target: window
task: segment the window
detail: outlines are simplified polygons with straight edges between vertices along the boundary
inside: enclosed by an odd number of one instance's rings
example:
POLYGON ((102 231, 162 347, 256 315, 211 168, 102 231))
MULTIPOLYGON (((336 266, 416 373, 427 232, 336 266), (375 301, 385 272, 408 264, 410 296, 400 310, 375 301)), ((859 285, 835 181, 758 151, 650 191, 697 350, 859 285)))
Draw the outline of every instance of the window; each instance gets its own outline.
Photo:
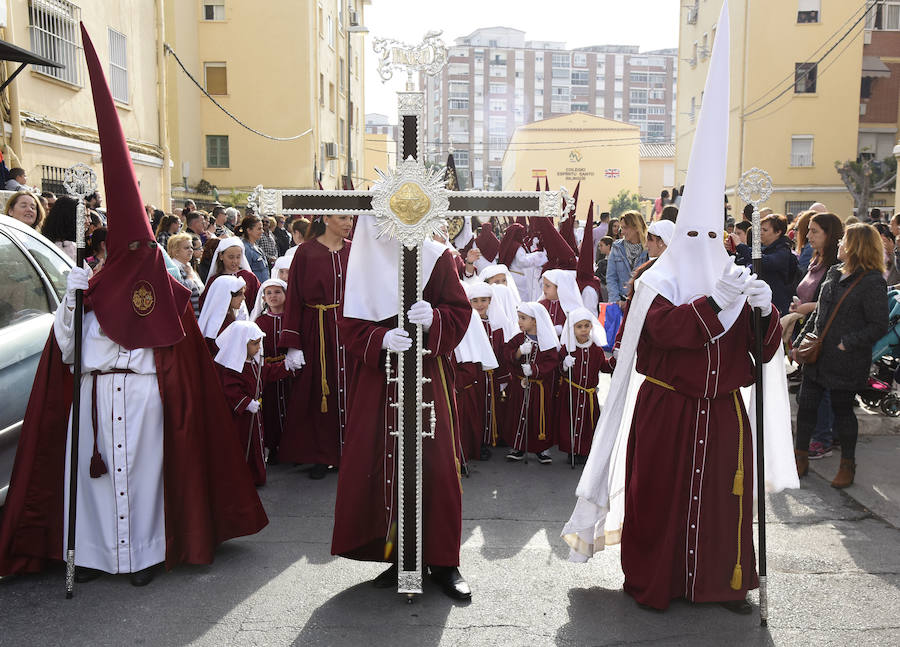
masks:
POLYGON ((500 112, 505 111, 507 107, 505 99, 490 99, 490 111, 495 112, 500 112))
POLYGON ((469 151, 465 150, 455 150, 453 151, 455 165, 458 167, 469 167, 469 151))
POLYGON ((469 63, 450 63, 448 72, 450 76, 467 76, 469 73, 469 63))
POLYGON ((345 88, 344 59, 340 57, 339 62, 339 83, 340 93, 345 93, 345 88))
POLYGON ((552 54, 552 67, 556 68, 557 67, 567 68, 570 67, 570 58, 568 54, 552 54))
POLYGON ((816 93, 817 63, 795 63, 795 93, 816 93))
POLYGON ((809 135, 791 136, 791 167, 813 167, 813 136, 809 135))
POLYGON ((323 10, 321 6, 318 9, 318 22, 319 34, 320 38, 324 38, 324 29, 325 23, 323 17, 323 10))
POLYGON ((650 100, 665 100, 665 90, 650 90, 648 95, 650 100))
POLYGON ((883 0, 875 9, 867 14, 867 18, 871 16, 872 27, 869 27, 869 22, 867 19, 867 28, 896 31, 900 29, 900 1, 896 0, 883 0))
POLYGON ((80 9, 75 5, 65 0, 31 0, 29 7, 29 26, 32 51, 63 65, 63 68, 33 67, 39 72, 71 84, 80 86, 81 52, 79 33, 80 9))
POLYGON ((465 81, 450 81, 448 84, 448 94, 449 98, 469 98, 469 84, 465 81))
POLYGON ((229 149, 228 136, 222 135, 206 135, 206 166, 209 168, 229 168, 229 149))
MULTIPOLYGON (((785 213, 789 213, 798 214, 809 209, 814 203, 813 201, 785 201, 785 213)), ((870 200, 870 206, 872 203, 870 200)))
POLYGON ((656 141, 665 140, 665 122, 647 122, 647 139, 650 141, 656 141))
POLYGON ((128 103, 129 98, 128 85, 127 56, 127 41, 126 36, 110 28, 108 29, 110 61, 110 76, 109 80, 111 92, 114 99, 123 103, 128 103))
POLYGON ((324 79, 324 75, 320 73, 319 80, 319 102, 320 106, 324 106, 325 100, 324 79))
POLYGON ((630 103, 635 104, 643 104, 647 103, 648 94, 647 90, 637 89, 631 89, 630 92, 630 103))
POLYGON ((504 84, 491 83, 489 86, 489 90, 490 94, 506 94, 507 86, 504 84))
POLYGON ((705 60, 710 55, 709 44, 709 38, 708 33, 704 33, 702 37, 701 45, 700 50, 700 59, 705 60))
POLYGON ((552 79, 559 80, 564 80, 568 85, 571 81, 570 73, 568 69, 554 68, 552 70, 552 79))
POLYGON ((630 72, 630 84, 639 84, 644 85, 648 83, 648 74, 644 72, 630 72))
POLYGON ((208 62, 204 64, 205 86, 208 93, 212 95, 227 95, 227 70, 226 63, 222 62, 208 62))
POLYGON ((629 121, 637 121, 646 120, 647 115, 647 111, 646 107, 629 107, 629 121))
POLYGON ((330 111, 335 112, 335 87, 334 83, 329 83, 329 107, 330 111))
POLYGON ((328 45, 334 49, 335 43, 335 35, 334 22, 333 17, 329 14, 326 20, 326 29, 328 41, 328 45))
POLYGON ((571 112, 589 112, 589 104, 584 102, 574 103, 574 101, 571 105, 571 112))
POLYGON ((551 113, 568 113, 571 109, 571 104, 567 101, 559 101, 555 100, 551 102, 551 113))
POLYGON ((341 147, 345 147, 346 123, 342 117, 339 121, 339 142, 341 147))
POLYGON ((449 101, 449 110, 468 110, 469 106, 469 102, 468 98, 464 99, 455 99, 451 98, 449 101))
POLYGON ((10 229, 12 234, 29 252, 49 280, 58 299, 62 301, 66 291, 67 275, 70 267, 63 259, 47 250, 46 244, 38 239, 33 235, 14 229, 10 229))
POLYGON ((799 0, 798 5, 797 23, 818 23, 820 19, 819 17, 821 9, 821 0, 799 0))
POLYGON ((494 135, 506 135, 506 116, 491 116, 489 119, 489 134, 494 135))
POLYGON ((225 20, 225 10, 224 3, 220 2, 205 2, 203 6, 204 20, 211 21, 221 21, 225 20))
POLYGON ((0 270, 4 278, 0 288, 0 328, 20 323, 51 311, 44 285, 38 273, 19 248, 4 236, 0 236, 0 270))
POLYGON ((689 118, 692 122, 694 120, 696 113, 696 97, 691 96, 691 100, 689 114, 689 118))
POLYGON ((579 86, 589 86, 589 73, 586 71, 572 71, 571 76, 571 84, 579 86))
POLYGON ((647 107, 647 115, 663 115, 667 112, 665 106, 653 105, 647 107))
POLYGON ((587 67, 587 55, 583 53, 573 53, 572 63, 574 67, 587 67))

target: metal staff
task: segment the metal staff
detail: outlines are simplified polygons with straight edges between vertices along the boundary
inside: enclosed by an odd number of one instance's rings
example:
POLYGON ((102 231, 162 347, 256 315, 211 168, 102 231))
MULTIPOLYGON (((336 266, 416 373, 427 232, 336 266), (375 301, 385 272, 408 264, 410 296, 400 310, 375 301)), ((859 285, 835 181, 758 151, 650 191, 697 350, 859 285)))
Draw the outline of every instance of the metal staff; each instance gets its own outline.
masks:
POLYGON ((573 396, 572 391, 574 383, 573 380, 573 371, 571 367, 568 370, 569 382, 568 389, 569 411, 570 416, 569 420, 571 448, 571 468, 575 470, 575 432, 573 406, 573 396))
MULTIPOLYGON (((74 591, 76 522, 78 470, 78 451, 80 424, 83 327, 83 291, 79 289, 75 294, 74 326, 73 379, 72 414, 71 421, 69 493, 65 584, 67 599, 72 599, 74 591)), ((66 190, 77 202, 75 228, 77 255, 76 253, 76 266, 83 267, 86 256, 85 243, 85 212, 84 199, 96 190, 96 175, 92 169, 84 164, 80 163, 66 169, 64 183, 66 190)))
MULTIPOLYGON (((760 619, 761 626, 767 626, 768 612, 767 588, 766 547, 765 461, 764 449, 763 339, 765 332, 762 328, 762 318, 761 309, 754 308, 753 313, 755 380, 756 393, 755 404, 757 446, 756 466, 757 472, 758 538, 758 560, 760 619)), ((752 224, 752 264, 754 274, 758 277, 761 270, 760 217, 759 207, 772 193, 772 181, 768 173, 761 169, 755 167, 742 174, 738 189, 739 195, 744 202, 753 205, 752 224)))

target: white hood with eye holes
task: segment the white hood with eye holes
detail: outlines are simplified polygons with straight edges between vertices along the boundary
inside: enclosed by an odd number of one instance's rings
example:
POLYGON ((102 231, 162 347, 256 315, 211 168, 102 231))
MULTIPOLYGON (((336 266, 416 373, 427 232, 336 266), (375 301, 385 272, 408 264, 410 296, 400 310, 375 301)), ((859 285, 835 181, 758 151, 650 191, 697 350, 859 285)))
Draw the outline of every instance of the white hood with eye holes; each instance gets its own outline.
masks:
MULTIPOLYGON (((729 131, 730 59, 730 32, 720 24, 714 44, 699 117, 693 142, 685 184, 686 188, 679 210, 674 234, 666 250, 649 270, 644 273, 638 283, 651 288, 677 306, 711 294, 713 287, 725 269, 731 265, 734 273, 740 272, 724 249, 724 221, 723 198, 725 188, 729 131)), ((718 315, 726 331, 731 327, 743 308, 744 300, 740 300, 718 315)), ((727 28, 728 18, 726 9, 722 14, 727 28)))

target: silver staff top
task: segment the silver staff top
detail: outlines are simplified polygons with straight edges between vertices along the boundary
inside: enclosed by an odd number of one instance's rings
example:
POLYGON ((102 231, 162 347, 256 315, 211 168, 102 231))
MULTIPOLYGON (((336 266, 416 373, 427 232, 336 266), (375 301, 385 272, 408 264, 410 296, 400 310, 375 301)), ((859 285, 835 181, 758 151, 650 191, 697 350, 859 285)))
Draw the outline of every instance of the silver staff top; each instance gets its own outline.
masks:
POLYGON ((425 36, 422 43, 418 45, 409 45, 393 39, 386 39, 378 38, 374 39, 373 48, 380 58, 378 66, 378 70, 383 82, 391 79, 395 69, 407 71, 410 83, 414 71, 423 72, 429 76, 433 76, 439 73, 448 60, 448 49, 440 37, 443 31, 429 31, 425 36))
POLYGON ((76 225, 75 230, 76 238, 75 243, 77 249, 85 249, 85 229, 84 222, 85 214, 84 199, 95 192, 97 188, 97 177, 95 172, 87 165, 83 163, 78 163, 66 169, 63 184, 69 196, 75 198, 77 202, 76 211, 76 225))

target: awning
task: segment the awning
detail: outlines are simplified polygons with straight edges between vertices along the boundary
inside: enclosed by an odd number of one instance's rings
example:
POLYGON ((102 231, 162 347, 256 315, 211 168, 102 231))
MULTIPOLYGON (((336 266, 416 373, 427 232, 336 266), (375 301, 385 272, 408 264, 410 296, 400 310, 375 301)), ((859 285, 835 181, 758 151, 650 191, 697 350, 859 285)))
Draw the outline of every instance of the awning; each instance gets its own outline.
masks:
POLYGON ((65 66, 50 59, 38 55, 30 51, 4 41, 0 40, 0 61, 10 61, 22 63, 0 86, 0 92, 23 70, 26 65, 31 64, 57 68, 61 68, 65 66))
POLYGON ((875 78, 884 77, 886 78, 891 76, 891 71, 878 56, 863 56, 862 69, 862 76, 865 77, 875 78))

